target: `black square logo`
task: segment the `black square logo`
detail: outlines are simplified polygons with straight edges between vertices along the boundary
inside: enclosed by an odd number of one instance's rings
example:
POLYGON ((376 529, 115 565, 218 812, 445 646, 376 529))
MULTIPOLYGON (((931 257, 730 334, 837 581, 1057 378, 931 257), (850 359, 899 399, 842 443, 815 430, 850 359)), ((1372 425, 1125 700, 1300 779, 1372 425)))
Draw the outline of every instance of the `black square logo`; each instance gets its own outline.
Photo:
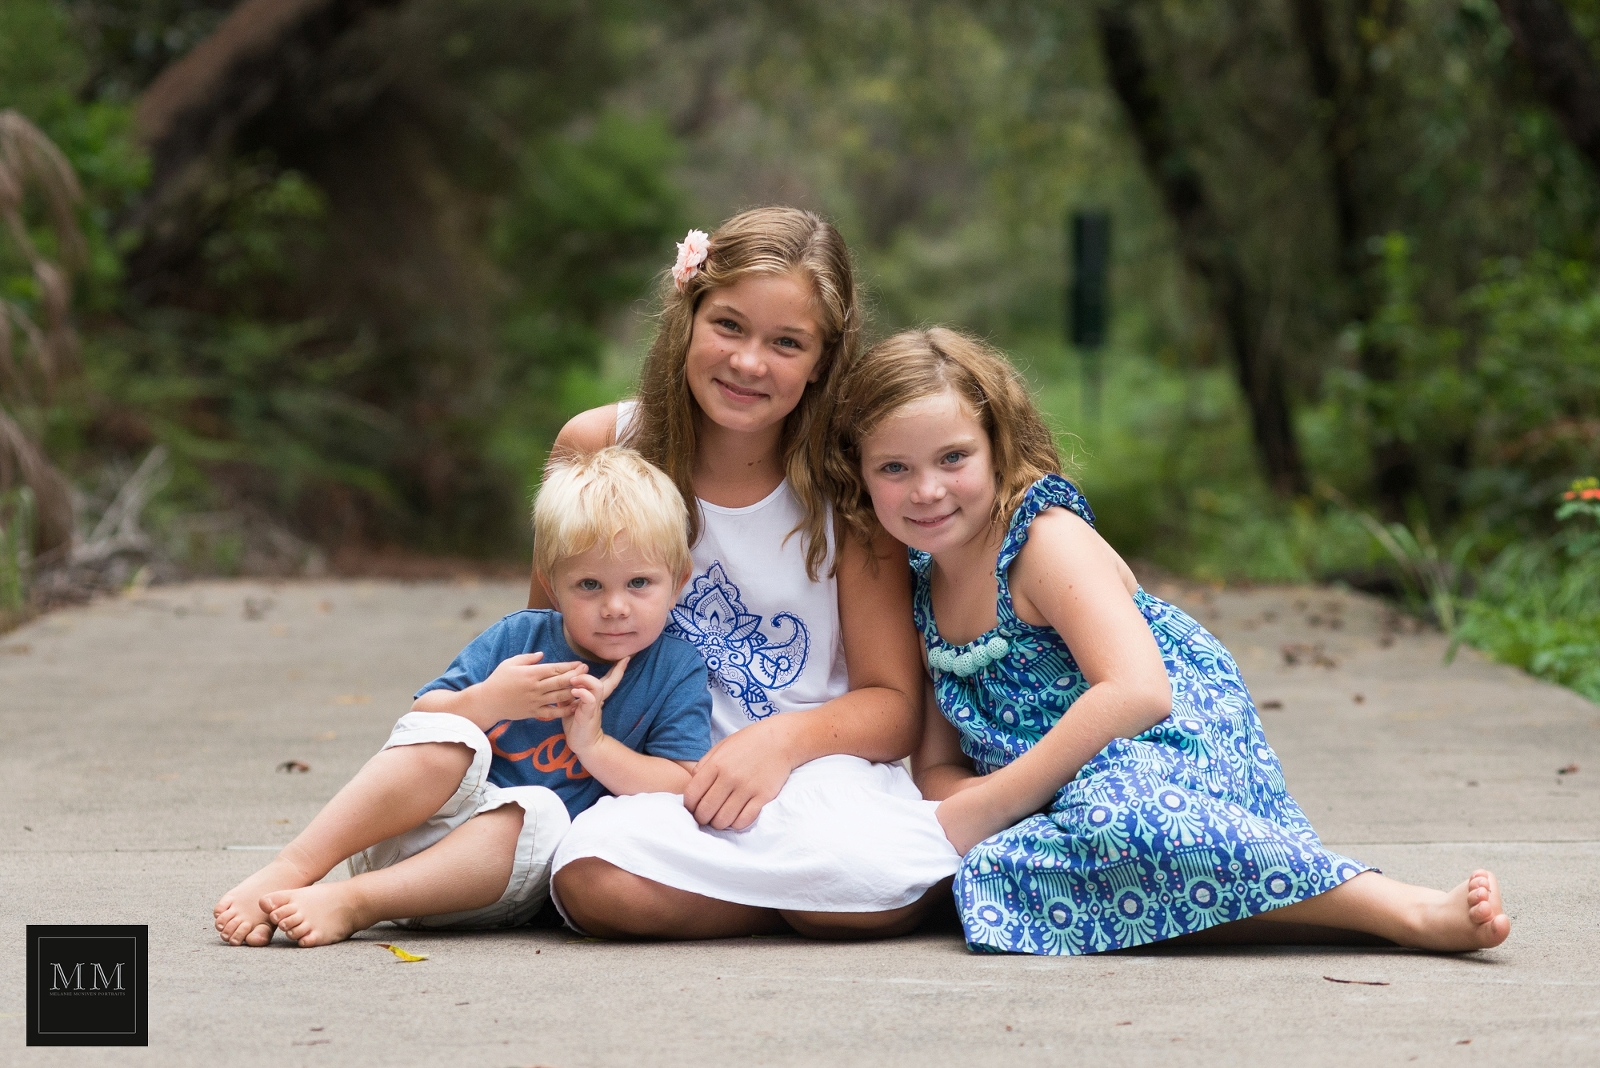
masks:
POLYGON ((148 931, 147 925, 27 925, 27 1045, 32 1046, 148 1046, 147 953, 148 931))

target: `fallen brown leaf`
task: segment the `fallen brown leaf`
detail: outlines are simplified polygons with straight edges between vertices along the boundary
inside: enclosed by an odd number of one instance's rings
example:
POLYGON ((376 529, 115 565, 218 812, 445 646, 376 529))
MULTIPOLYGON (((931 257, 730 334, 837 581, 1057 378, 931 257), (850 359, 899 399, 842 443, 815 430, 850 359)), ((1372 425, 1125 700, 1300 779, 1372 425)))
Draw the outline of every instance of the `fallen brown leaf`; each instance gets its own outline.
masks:
POLYGON ((1262 702, 1260 707, 1264 710, 1280 710, 1285 706, 1282 700, 1271 699, 1262 702))
POLYGON ((1385 981, 1369 981, 1345 979, 1336 978, 1324 975, 1323 977, 1326 981, 1341 984, 1381 986, 1387 986, 1392 984, 1385 981))
POLYGON ((1576 762, 1556 770, 1558 775, 1566 775, 1578 773, 1580 769, 1576 762))
POLYGON ((308 764, 298 760, 289 760, 278 764, 276 771, 292 773, 305 773, 311 770, 308 764))

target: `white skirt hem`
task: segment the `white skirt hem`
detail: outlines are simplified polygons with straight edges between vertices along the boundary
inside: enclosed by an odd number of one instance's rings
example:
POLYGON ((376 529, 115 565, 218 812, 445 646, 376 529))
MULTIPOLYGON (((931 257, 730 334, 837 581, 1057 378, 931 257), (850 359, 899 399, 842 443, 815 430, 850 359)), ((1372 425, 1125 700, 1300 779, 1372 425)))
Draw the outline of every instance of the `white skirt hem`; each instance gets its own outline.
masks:
MULTIPOLYGON (((934 813, 937 803, 923 800, 901 765, 874 764, 852 756, 834 755, 797 767, 780 793, 745 831, 719 831, 698 825, 678 795, 659 793, 604 798, 578 817, 554 854, 552 874, 577 859, 597 858, 650 881, 717 900, 763 908, 824 913, 864 913, 888 911, 917 902, 932 886, 956 873, 961 858, 946 839, 934 813)), ((551 895, 569 924, 558 894, 551 895)))

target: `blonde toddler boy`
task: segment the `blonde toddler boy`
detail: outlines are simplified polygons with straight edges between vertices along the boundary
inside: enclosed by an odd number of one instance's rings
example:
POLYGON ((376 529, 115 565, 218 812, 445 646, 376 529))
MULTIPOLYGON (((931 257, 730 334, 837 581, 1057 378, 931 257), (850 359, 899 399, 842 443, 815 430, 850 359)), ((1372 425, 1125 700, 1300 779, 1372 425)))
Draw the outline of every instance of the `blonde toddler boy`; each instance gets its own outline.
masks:
POLYGON ((556 610, 514 611, 474 639, 439 677, 418 691, 412 711, 398 720, 385 746, 271 863, 224 895, 214 909, 217 931, 229 944, 267 945, 276 929, 305 947, 339 941, 384 919, 417 928, 493 928, 524 924, 548 901, 550 860, 571 819, 607 793, 682 792, 698 759, 709 749, 710 700, 705 664, 693 646, 662 632, 690 569, 685 505, 670 479, 631 450, 613 447, 551 467, 534 507, 535 571, 556 610), (339 861, 348 861, 350 880, 317 884, 339 861))

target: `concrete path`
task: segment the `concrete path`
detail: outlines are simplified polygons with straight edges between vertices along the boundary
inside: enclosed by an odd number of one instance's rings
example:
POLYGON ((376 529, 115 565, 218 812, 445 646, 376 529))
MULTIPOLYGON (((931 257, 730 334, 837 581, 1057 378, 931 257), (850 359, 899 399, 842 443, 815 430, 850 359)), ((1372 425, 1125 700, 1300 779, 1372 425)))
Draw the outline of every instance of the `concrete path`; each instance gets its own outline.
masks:
POLYGON ((1440 636, 1401 630, 1376 601, 1316 589, 1160 590, 1198 614, 1237 653, 1295 793, 1328 844, 1409 881, 1451 887, 1480 863, 1498 871, 1515 928, 1507 946, 1468 957, 1325 948, 1172 949, 1073 959, 972 956, 947 933, 862 945, 825 945, 784 938, 657 946, 596 943, 551 928, 482 935, 397 935, 429 961, 405 965, 377 946, 383 927, 338 947, 245 949, 220 945, 211 927, 212 902, 295 833, 379 745, 416 686, 438 673, 467 639, 525 596, 516 584, 234 583, 168 587, 46 617, 0 640, 0 1065, 331 1065, 868 1065, 1509 1064, 1600 1064, 1600 707, 1465 651, 1447 668, 1440 636), (149 923, 152 994, 149 1050, 25 1048, 23 926, 28 923, 149 923), (303 774, 274 770, 292 760, 310 767, 303 774))

